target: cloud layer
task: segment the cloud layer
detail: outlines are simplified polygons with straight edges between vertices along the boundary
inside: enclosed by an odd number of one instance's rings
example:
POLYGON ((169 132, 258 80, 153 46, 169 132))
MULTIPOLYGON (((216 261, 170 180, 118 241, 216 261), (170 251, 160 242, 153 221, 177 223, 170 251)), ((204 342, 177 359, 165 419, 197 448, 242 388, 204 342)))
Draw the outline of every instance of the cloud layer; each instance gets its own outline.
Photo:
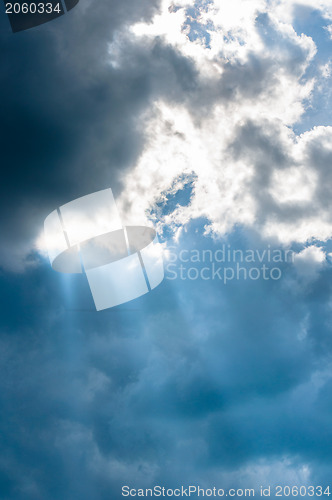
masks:
POLYGON ((5 220, 2 229, 0 292, 3 311, 0 318, 1 494, 4 499, 28 500, 120 499, 123 483, 138 488, 159 484, 171 487, 192 483, 207 487, 256 487, 261 484, 329 484, 331 463, 331 248, 330 181, 331 149, 330 104, 331 62, 330 58, 332 13, 330 1, 234 1, 216 2, 82 1, 69 15, 36 29, 12 36, 6 17, 1 17, 3 140, 3 194, 0 201, 5 220), (124 222, 153 222, 168 245, 176 249, 218 249, 222 244, 241 249, 291 246, 297 255, 294 263, 281 263, 281 280, 235 280, 224 286, 219 280, 167 280, 151 294, 118 308, 96 314, 83 276, 64 276, 54 273, 45 259, 41 234, 44 218, 57 207, 79 196, 110 186, 114 190, 124 222))

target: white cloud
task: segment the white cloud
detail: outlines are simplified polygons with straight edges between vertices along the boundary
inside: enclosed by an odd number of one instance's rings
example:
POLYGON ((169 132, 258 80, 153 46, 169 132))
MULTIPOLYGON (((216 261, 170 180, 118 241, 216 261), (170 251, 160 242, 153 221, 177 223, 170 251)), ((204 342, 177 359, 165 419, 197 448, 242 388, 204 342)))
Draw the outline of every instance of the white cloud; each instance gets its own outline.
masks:
POLYGON ((294 203, 301 202, 306 203, 308 199, 312 199, 315 189, 317 181, 317 176, 314 171, 309 172, 308 170, 300 167, 290 167, 283 170, 275 170, 272 177, 270 193, 277 203, 283 204, 284 203, 294 203))
POLYGON ((326 29, 328 32, 331 39, 332 39, 332 24, 330 24, 330 25, 326 27, 326 29))
POLYGON ((326 257, 325 253, 322 248, 311 245, 298 254, 297 254, 295 258, 294 265, 298 275, 301 280, 307 283, 313 281, 317 276, 319 272, 326 263, 326 257))
MULTIPOLYGON (((321 67, 322 75, 322 76, 324 79, 328 79, 331 77, 332 73, 332 60, 329 60, 329 62, 325 64, 321 67)), ((332 29, 331 31, 331 40, 332 38, 332 29)), ((331 26, 332 28, 332 25, 331 26)))
MULTIPOLYGON (((189 206, 175 208, 173 212, 161 218, 160 222, 177 228, 198 217, 206 217, 209 221, 208 230, 222 235, 238 224, 254 226, 265 236, 287 244, 293 241, 304 242, 313 238, 327 239, 331 236, 332 221, 318 194, 325 166, 319 161, 315 163, 315 149, 329 154, 332 128, 318 127, 297 137, 291 128, 302 116, 321 75, 306 77, 306 71, 316 54, 316 46, 310 37, 295 32, 291 23, 295 4, 278 1, 268 5, 264 0, 246 1, 239 5, 236 1, 214 2, 197 12, 195 20, 210 37, 209 45, 200 37, 191 42, 188 26, 184 28, 186 8, 195 2, 182 2, 173 7, 171 2, 164 0, 162 13, 154 18, 151 24, 136 24, 132 30, 139 39, 160 36, 171 46, 194 63, 198 72, 197 90, 180 105, 172 104, 165 99, 156 101, 147 124, 147 143, 137 165, 126 178, 121 203, 130 219, 138 212, 147 212, 162 196, 173 193, 175 181, 178 188, 185 184, 186 176, 195 175, 194 186, 189 206), (127 210, 134 202, 135 212, 127 210), (258 22, 260 13, 264 17, 258 22)), ((332 14, 330 3, 322 1, 319 5, 324 16, 332 14)), ((305 1, 300 5, 311 6, 313 2, 305 1)))
POLYGON ((272 4, 273 6, 273 11, 278 18, 287 23, 292 23, 297 13, 295 8, 301 8, 305 7, 314 10, 319 10, 326 19, 332 19, 332 6, 330 0, 273 0, 272 4))

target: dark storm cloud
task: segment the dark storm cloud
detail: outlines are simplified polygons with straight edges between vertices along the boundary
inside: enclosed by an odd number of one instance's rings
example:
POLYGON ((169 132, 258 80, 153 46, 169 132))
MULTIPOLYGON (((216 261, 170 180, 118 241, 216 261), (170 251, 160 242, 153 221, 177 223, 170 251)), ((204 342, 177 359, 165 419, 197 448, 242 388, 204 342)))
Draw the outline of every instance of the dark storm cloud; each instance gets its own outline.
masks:
POLYGON ((4 220, 2 260, 4 265, 20 267, 20 258, 30 249, 33 240, 41 230, 44 219, 53 208, 76 197, 110 186, 118 193, 120 188, 119 174, 134 165, 144 145, 142 115, 156 95, 166 93, 172 96, 180 95, 191 87, 195 72, 190 62, 157 40, 146 50, 143 45, 124 42, 124 65, 117 69, 110 64, 109 45, 114 40, 114 35, 126 25, 143 19, 148 20, 158 7, 158 2, 128 2, 94 2, 88 5, 78 6, 65 16, 41 27, 14 35, 10 31, 6 17, 1 18, 1 44, 2 62, 0 76, 2 92, 2 163, 3 169, 1 206, 6 215, 4 220))

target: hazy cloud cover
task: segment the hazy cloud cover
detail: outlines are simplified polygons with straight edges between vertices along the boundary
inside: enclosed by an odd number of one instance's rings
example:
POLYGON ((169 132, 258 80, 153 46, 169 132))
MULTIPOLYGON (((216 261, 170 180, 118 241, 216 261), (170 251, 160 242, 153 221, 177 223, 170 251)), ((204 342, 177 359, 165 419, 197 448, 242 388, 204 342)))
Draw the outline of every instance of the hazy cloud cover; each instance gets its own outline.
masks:
POLYGON ((4 13, 1 18, 2 197, 0 355, 0 443, 0 497, 7 500, 92 500, 121 499, 121 486, 127 484, 135 488, 197 484, 203 487, 259 488, 260 484, 330 484, 332 423, 331 243, 331 83, 332 11, 331 2, 265 0, 150 2, 83 1, 63 18, 14 36, 4 13), (294 251, 294 260, 277 262, 281 279, 235 280, 167 279, 152 293, 117 308, 96 314, 84 277, 56 274, 48 264, 42 234, 44 218, 55 208, 81 195, 112 187, 124 222, 148 222, 157 228, 165 247, 166 276, 171 279, 172 257, 222 249, 294 251))

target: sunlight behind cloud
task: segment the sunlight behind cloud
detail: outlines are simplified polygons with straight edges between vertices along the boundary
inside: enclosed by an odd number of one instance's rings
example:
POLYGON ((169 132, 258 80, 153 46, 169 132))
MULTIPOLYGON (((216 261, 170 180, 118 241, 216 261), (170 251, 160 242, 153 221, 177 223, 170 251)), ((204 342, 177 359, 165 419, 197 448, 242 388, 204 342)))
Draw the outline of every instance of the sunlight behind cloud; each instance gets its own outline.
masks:
MULTIPOLYGON (((151 23, 139 23, 132 26, 132 33, 140 40, 153 39, 160 36, 180 54, 191 61, 198 73, 200 95, 189 94, 182 106, 171 104, 164 99, 155 101, 154 106, 146 116, 146 145, 135 168, 125 177, 121 203, 129 208, 133 199, 139 200, 141 210, 148 214, 161 196, 171 192, 173 184, 182 177, 183 187, 187 175, 194 174, 193 193, 188 205, 175 207, 172 212, 158 218, 160 227, 167 225, 176 232, 192 219, 203 217, 209 221, 206 231, 223 235, 236 225, 255 226, 266 236, 288 244, 292 241, 303 242, 311 238, 330 238, 332 223, 322 205, 320 213, 309 213, 315 202, 316 187, 320 179, 320 166, 312 163, 309 152, 318 143, 329 152, 331 146, 324 140, 328 129, 322 127, 316 132, 309 131, 297 137, 290 128, 301 119, 319 82, 319 75, 313 75, 307 70, 317 54, 317 48, 311 37, 296 32, 291 22, 295 4, 281 1, 268 2, 264 0, 211 2, 203 6, 193 2, 172 2, 163 0, 161 13, 155 16, 151 23), (296 222, 292 216, 286 221, 284 208, 288 203, 298 214, 296 222), (214 105, 201 111, 200 105, 208 95, 214 95, 214 105), (203 35, 195 37, 191 36, 192 22, 203 35), (260 180, 265 175, 266 183, 260 180)), ((330 16, 331 6, 327 1, 321 1, 319 6, 324 16, 330 16)), ((314 6, 307 0, 300 5, 314 6)), ((327 77, 327 66, 322 75, 327 77)))

